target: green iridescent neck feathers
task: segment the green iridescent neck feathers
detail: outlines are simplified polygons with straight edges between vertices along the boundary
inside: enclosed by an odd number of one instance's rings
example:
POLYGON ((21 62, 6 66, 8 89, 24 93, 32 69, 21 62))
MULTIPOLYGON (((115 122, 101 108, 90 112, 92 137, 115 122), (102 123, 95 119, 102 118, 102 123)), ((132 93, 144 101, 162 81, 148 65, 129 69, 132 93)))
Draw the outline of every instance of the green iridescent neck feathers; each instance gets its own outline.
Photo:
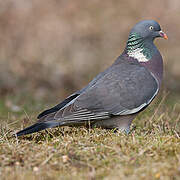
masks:
POLYGON ((131 57, 135 58, 140 62, 145 62, 151 59, 153 54, 153 53, 150 47, 148 47, 148 45, 142 37, 138 34, 134 32, 132 33, 130 33, 127 43, 126 50, 127 50, 127 54, 131 57))

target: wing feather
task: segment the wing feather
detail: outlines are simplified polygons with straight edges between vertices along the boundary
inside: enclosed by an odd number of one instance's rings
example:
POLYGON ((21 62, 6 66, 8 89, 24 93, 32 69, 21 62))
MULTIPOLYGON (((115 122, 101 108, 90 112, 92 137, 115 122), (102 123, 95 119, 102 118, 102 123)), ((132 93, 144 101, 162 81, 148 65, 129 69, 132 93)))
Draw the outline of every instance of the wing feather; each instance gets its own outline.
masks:
POLYGON ((141 66, 134 66, 128 65, 126 68, 121 66, 116 66, 114 70, 110 73, 106 75, 93 86, 80 95, 76 100, 74 104, 78 107, 82 107, 94 112, 107 112, 113 115, 124 115, 133 114, 138 112, 148 105, 152 101, 159 91, 159 87, 158 82, 154 75, 145 68, 141 66))
POLYGON ((85 121, 91 121, 109 118, 114 115, 127 115, 136 113, 140 111, 148 105, 154 98, 158 92, 159 89, 158 82, 154 76, 145 68, 138 64, 133 64, 125 63, 123 64, 117 64, 111 68, 111 70, 103 76, 97 80, 97 82, 85 89, 82 93, 67 104, 58 111, 53 114, 51 114, 43 119, 40 119, 40 122, 45 121, 50 121, 50 120, 58 122, 59 121, 65 124, 69 124, 70 122, 77 123, 85 121))

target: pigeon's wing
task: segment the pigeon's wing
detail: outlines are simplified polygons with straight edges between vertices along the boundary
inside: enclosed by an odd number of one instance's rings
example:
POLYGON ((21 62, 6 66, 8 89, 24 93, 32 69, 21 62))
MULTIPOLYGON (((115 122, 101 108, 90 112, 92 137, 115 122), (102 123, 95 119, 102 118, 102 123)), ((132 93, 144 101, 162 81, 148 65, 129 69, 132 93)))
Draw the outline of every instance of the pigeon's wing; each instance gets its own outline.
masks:
POLYGON ((58 111, 62 108, 69 103, 78 96, 81 94, 77 93, 79 92, 75 93, 71 95, 64 100, 62 102, 55 106, 51 108, 46 110, 39 114, 37 118, 39 119, 47 115, 58 111))
POLYGON ((110 71, 103 76, 93 85, 88 88, 74 100, 74 102, 67 106, 66 106, 54 114, 53 117, 48 116, 43 119, 40 119, 40 122, 46 121, 59 121, 64 123, 64 124, 72 122, 77 123, 84 121, 88 121, 108 118, 114 115, 124 115, 133 114, 138 112, 148 105, 153 99, 156 95, 159 89, 158 82, 155 78, 147 69, 143 67, 138 64, 133 64, 123 63, 125 64, 117 65, 113 66, 110 71))
POLYGON ((133 64, 123 63, 125 64, 116 65, 112 68, 110 72, 105 75, 99 80, 96 83, 96 84, 88 89, 78 97, 74 103, 75 106, 84 108, 96 113, 101 112, 107 112, 113 115, 124 115, 137 113, 145 107, 151 102, 158 92, 159 88, 158 82, 152 73, 151 73, 144 67, 138 64, 133 64))

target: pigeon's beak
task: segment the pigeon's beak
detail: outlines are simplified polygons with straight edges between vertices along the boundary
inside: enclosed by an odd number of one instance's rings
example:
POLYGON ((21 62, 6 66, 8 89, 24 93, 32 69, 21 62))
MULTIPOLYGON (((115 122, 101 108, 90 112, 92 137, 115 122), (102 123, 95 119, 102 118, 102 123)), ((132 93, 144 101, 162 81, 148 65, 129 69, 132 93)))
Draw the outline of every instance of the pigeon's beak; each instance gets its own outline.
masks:
POLYGON ((161 37, 162 37, 167 40, 168 38, 168 37, 163 31, 159 31, 160 38, 161 37))

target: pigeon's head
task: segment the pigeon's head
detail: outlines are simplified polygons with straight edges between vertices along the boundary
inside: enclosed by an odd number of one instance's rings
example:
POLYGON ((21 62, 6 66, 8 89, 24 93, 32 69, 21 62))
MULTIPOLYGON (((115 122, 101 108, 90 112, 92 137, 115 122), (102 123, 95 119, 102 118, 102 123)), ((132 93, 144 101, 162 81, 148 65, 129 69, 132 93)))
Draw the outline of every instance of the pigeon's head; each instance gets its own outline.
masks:
POLYGON ((135 34, 141 38, 146 39, 153 40, 158 37, 164 37, 162 38, 166 39, 168 38, 166 34, 162 31, 160 26, 156 21, 152 20, 145 20, 141 21, 134 26, 130 33, 130 35, 133 34, 135 34))
POLYGON ((140 62, 146 62, 148 61, 152 58, 154 54, 158 52, 157 48, 156 47, 153 42, 154 39, 158 37, 162 37, 165 39, 167 39, 167 35, 162 31, 160 26, 156 21, 152 20, 143 20, 136 24, 132 29, 129 35, 129 36, 125 50, 126 53, 131 57, 132 57, 136 59, 140 62))

